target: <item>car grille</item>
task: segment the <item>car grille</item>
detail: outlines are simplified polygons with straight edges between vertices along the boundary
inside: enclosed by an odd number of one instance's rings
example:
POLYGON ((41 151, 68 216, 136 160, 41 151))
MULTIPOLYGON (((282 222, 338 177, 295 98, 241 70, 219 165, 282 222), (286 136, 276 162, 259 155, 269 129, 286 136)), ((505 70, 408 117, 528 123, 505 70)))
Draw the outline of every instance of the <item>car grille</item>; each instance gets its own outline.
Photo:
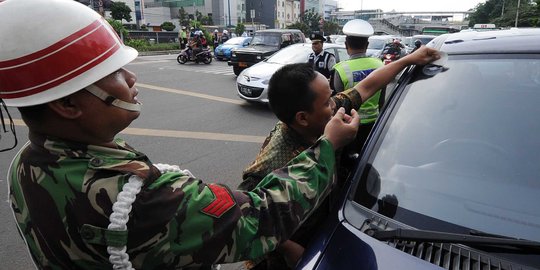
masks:
POLYGON ((257 59, 257 55, 253 54, 241 54, 237 53, 238 61, 241 62, 245 62, 256 63, 261 61, 261 59, 257 59))
POLYGON ((253 87, 241 84, 238 84, 238 91, 243 95, 247 97, 259 97, 264 89, 264 88, 253 87))
MULTIPOLYGON (((492 270, 524 270, 535 269, 529 267, 506 261, 488 254, 479 252, 462 245, 446 243, 423 242, 404 240, 389 240, 383 242, 401 251, 448 270, 467 270, 471 269, 492 270)), ((394 229, 388 228, 389 222, 377 216, 373 216, 360 230, 364 231, 366 224, 368 228, 377 228, 383 230, 394 229)))

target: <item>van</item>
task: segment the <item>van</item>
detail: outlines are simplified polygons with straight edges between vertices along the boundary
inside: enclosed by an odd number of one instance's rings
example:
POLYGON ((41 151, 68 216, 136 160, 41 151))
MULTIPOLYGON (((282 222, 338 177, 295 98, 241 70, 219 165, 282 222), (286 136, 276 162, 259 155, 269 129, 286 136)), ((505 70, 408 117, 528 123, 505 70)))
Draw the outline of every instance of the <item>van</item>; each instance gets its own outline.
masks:
POLYGON ((260 30, 255 33, 248 47, 236 49, 232 51, 231 60, 227 62, 229 66, 233 66, 234 75, 239 75, 241 71, 265 59, 277 51, 292 44, 299 43, 305 43, 306 39, 303 33, 297 29, 269 29, 265 30, 260 30))

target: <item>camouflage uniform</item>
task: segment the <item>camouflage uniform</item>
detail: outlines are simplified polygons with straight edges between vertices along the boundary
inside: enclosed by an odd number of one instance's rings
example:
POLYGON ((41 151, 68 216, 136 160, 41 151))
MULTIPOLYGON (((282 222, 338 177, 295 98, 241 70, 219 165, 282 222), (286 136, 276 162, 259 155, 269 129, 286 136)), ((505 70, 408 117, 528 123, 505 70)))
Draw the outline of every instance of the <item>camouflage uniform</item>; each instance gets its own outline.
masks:
MULTIPOLYGON (((305 140, 302 136, 282 122, 278 122, 265 140, 258 155, 252 163, 243 172, 243 182, 239 185, 239 189, 248 191, 254 189, 261 180, 269 173, 276 169, 284 166, 297 155, 309 147, 311 143, 305 140)), ((293 241, 305 247, 316 231, 321 222, 329 213, 331 203, 329 198, 322 203, 321 207, 316 210, 290 238, 293 241)), ((247 269, 289 269, 282 255, 277 250, 265 255, 265 256, 246 263, 247 269)), ((332 97, 336 105, 336 109, 344 107, 349 114, 352 108, 358 109, 361 104, 361 98, 358 92, 352 88, 348 90, 341 92, 332 97)))
POLYGON ((324 138, 293 160, 290 166, 276 171, 264 178, 259 186, 251 192, 233 191, 224 186, 204 183, 200 180, 181 173, 161 173, 144 154, 133 149, 120 139, 115 139, 116 149, 59 140, 32 134, 30 140, 16 156, 8 174, 10 200, 20 231, 28 246, 34 260, 40 269, 112 269, 108 260, 107 245, 120 246, 127 244, 127 251, 135 269, 176 269, 256 258, 274 249, 282 239, 287 239, 327 192, 334 169, 335 155, 330 143, 324 138), (133 205, 126 231, 112 231, 107 229, 111 208, 123 186, 131 175, 136 175, 144 179, 144 184, 133 205))

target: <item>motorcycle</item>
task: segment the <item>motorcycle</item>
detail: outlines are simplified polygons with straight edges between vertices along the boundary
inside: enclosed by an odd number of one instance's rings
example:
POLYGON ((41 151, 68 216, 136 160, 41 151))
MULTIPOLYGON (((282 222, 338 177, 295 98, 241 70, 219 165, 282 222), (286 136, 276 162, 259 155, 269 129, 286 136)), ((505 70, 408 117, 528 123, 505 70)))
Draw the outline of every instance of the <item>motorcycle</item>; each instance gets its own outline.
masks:
POLYGON ((395 54, 388 53, 384 54, 383 61, 384 65, 390 64, 391 62, 395 61, 399 58, 399 54, 395 54))
POLYGON ((190 52, 192 53, 188 53, 189 48, 184 48, 177 57, 177 59, 178 63, 183 64, 184 64, 189 61, 192 61, 196 63, 202 62, 206 64, 210 64, 212 61, 212 55, 210 49, 206 48, 203 48, 200 52, 195 55, 193 55, 193 51, 190 52))

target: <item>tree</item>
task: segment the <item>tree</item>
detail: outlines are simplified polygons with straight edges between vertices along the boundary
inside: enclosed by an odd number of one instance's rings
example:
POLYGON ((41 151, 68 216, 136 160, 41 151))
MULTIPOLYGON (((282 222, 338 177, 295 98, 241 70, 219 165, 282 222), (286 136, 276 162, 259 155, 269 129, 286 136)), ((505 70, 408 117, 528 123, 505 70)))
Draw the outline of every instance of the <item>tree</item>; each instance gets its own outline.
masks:
POLYGON ((166 21, 161 24, 161 28, 167 31, 173 31, 176 27, 172 22, 166 21))
POLYGON ((311 32, 309 28, 305 23, 301 22, 297 22, 293 24, 292 24, 286 27, 289 29, 297 29, 301 31, 307 36, 308 36, 312 33, 311 32))
POLYGON ((323 31, 325 35, 338 34, 341 29, 339 25, 337 23, 330 21, 324 21, 323 24, 323 31))
POLYGON ((195 12, 195 19, 198 21, 202 21, 203 17, 202 13, 197 10, 195 12))
POLYGON ((185 26, 185 27, 189 26, 189 14, 185 11, 183 7, 182 6, 179 10, 179 22, 181 26, 185 26))
POLYGON ((238 23, 235 29, 235 33, 239 36, 243 34, 245 30, 245 25, 242 23, 238 23))
POLYGON ((201 22, 204 25, 212 25, 214 24, 211 16, 206 15, 202 17, 201 22))
MULTIPOLYGON (((484 3, 478 4, 472 11, 468 18, 469 20, 469 26, 474 26, 474 24, 487 23, 493 23, 500 27, 512 27, 516 25, 515 18, 516 20, 517 6, 518 0, 489 0, 484 3)), ((532 27, 539 26, 540 10, 540 0, 521 0, 519 8, 519 16, 517 26, 520 27, 532 27)))
POLYGON ((312 9, 305 11, 304 14, 300 16, 300 21, 307 25, 309 27, 310 33, 306 33, 310 36, 311 32, 316 32, 320 31, 319 26, 319 24, 322 20, 321 16, 312 9))
POLYGON ((128 36, 128 32, 120 21, 113 19, 107 19, 107 21, 113 28, 122 39, 128 36))
POLYGON ((132 10, 123 2, 111 2, 110 11, 111 9, 111 17, 116 20, 121 20, 119 21, 125 20, 128 22, 132 21, 131 14, 132 10))

